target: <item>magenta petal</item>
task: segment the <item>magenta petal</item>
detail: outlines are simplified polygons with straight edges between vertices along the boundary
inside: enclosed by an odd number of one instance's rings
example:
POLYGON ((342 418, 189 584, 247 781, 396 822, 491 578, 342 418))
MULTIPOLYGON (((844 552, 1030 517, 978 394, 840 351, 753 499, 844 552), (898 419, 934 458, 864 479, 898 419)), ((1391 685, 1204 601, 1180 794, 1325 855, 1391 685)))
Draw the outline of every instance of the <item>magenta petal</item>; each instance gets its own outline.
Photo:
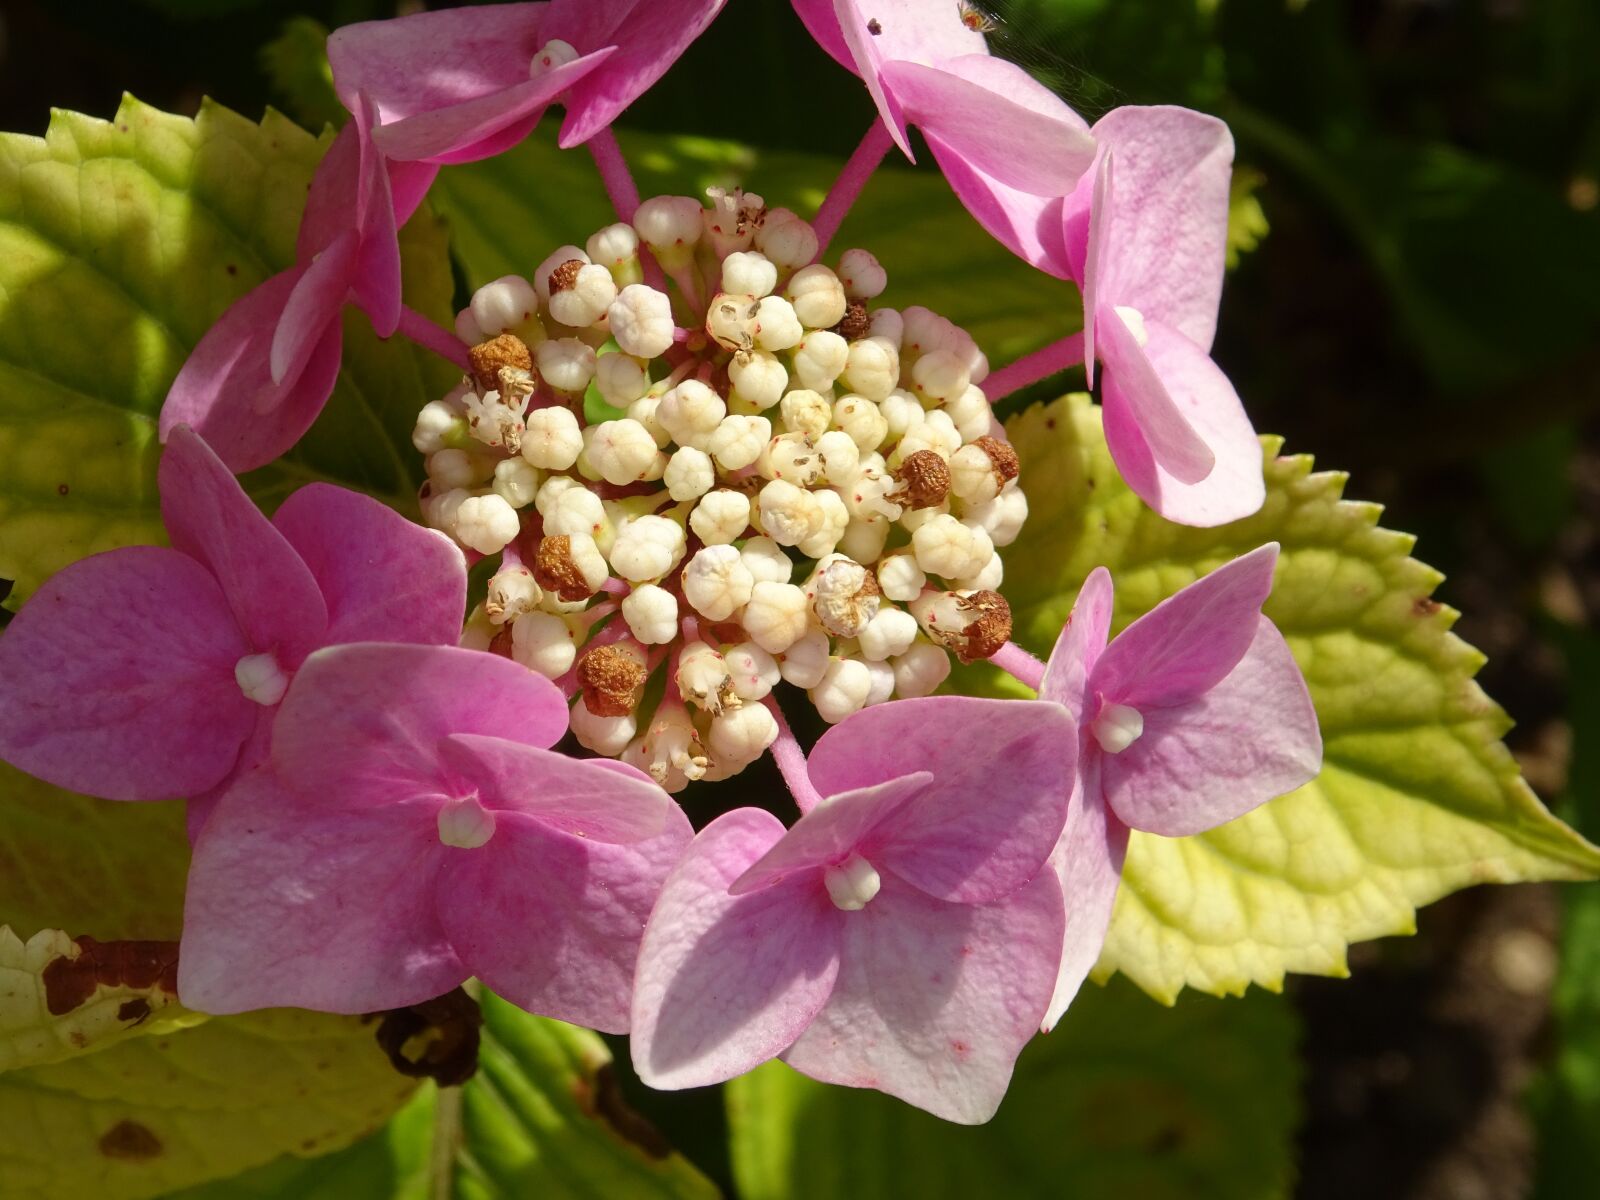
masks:
POLYGON ((1010 188, 976 170, 961 154, 941 140, 936 133, 923 129, 924 136, 949 184, 970 214, 1002 245, 1037 269, 1064 280, 1072 276, 1064 236, 1063 197, 1043 197, 1010 188))
POLYGON ((467 969, 505 999, 533 1012, 608 1032, 627 1032, 634 970, 645 925, 669 872, 679 862, 693 837, 688 819, 672 804, 664 831, 653 838, 623 846, 589 842, 551 830, 545 823, 516 814, 499 814, 496 832, 488 844, 476 850, 453 850, 442 877, 438 900, 439 917, 467 969))
POLYGON ((402 303, 401 263, 398 241, 398 222, 385 159, 372 143, 370 130, 377 119, 369 98, 360 96, 360 110, 351 124, 358 124, 361 135, 360 154, 361 170, 360 249, 352 285, 356 302, 369 317, 375 333, 381 338, 391 337, 399 325, 402 303))
POLYGON ((882 78, 908 120, 939 137, 942 143, 982 173, 1007 186, 1043 197, 1058 197, 1070 191, 1094 159, 1096 142, 1066 105, 1056 102, 1061 112, 1049 115, 1018 103, 992 87, 996 73, 1013 72, 1031 80, 1020 68, 986 56, 975 56, 978 69, 969 72, 983 81, 963 77, 961 58, 935 67, 894 60, 885 64, 882 78))
POLYGON ((1089 677, 1107 644, 1113 613, 1113 581, 1106 567, 1096 567, 1084 582, 1070 615, 1050 655, 1039 693, 1039 699, 1062 704, 1080 727, 1084 721, 1089 677))
POLYGON ((1141 710, 1189 703, 1221 682, 1239 662, 1256 638, 1261 607, 1270 591, 1279 548, 1275 541, 1234 559, 1192 583, 1144 614, 1114 639, 1099 660, 1090 677, 1089 690, 1112 702, 1141 710))
POLYGON ((269 360, 271 378, 279 387, 290 388, 304 372, 326 331, 337 326, 340 313, 351 291, 360 244, 357 232, 350 230, 336 238, 304 271, 288 297, 273 337, 269 360))
POLYGON ((600 843, 635 843, 661 835, 676 805, 663 789, 651 782, 604 769, 596 764, 518 742, 472 734, 451 734, 441 744, 442 757, 460 779, 470 782, 489 809, 522 814, 566 834, 600 843))
POLYGON ((550 681, 501 656, 451 647, 356 644, 323 648, 305 661, 282 703, 274 733, 273 760, 286 782, 320 794, 339 795, 341 804, 380 806, 408 796, 452 793, 453 774, 441 760, 441 743, 452 733, 482 734, 541 747, 551 746, 565 733, 567 709, 559 691, 550 681))
POLYGON ((847 858, 872 831, 934 782, 934 776, 924 770, 875 785, 828 795, 805 813, 783 838, 735 880, 729 890, 731 895, 742 895, 766 888, 797 873, 838 864, 847 858))
POLYGON ((729 884, 785 836, 781 822, 761 810, 739 809, 717 818, 701 832, 668 879, 646 929, 639 955, 633 1002, 631 1046, 634 1066, 646 1084, 665 1089, 701 1086, 732 1078, 777 1055, 801 1035, 830 993, 838 970, 838 944, 847 915, 832 905, 817 878, 798 878, 746 896, 729 896, 729 884))
POLYGON ((0 636, 0 758, 61 787, 117 800, 153 800, 198 794, 220 782, 232 769, 260 708, 244 696, 234 679, 235 663, 250 651, 214 578, 190 557, 166 548, 134 547, 102 553, 72 564, 48 579, 0 636))
POLYGON ((1198 483, 1187 485, 1163 469, 1152 454, 1122 392, 1121 378, 1108 371, 1103 390, 1103 418, 1108 447, 1115 464, 1130 488, 1161 516, 1175 523, 1213 528, 1257 513, 1265 499, 1261 446, 1231 383, 1204 352, 1181 334, 1157 321, 1146 319, 1148 342, 1141 352, 1192 429, 1216 457, 1212 471, 1198 483))
POLYGON ((864 709, 829 729, 814 747, 809 760, 812 779, 824 796, 919 771, 933 772, 934 782, 876 826, 864 840, 862 854, 881 870, 886 868, 931 896, 970 903, 985 903, 1015 891, 1041 870, 1062 829, 1079 744, 1076 725, 1062 706, 1043 702, 939 696, 904 700, 864 709))
POLYGON ((213 573, 252 647, 259 652, 274 652, 286 669, 293 666, 324 637, 329 613, 309 568, 283 536, 256 507, 235 478, 201 438, 187 427, 173 429, 158 469, 162 516, 174 548, 199 561, 213 573))
POLYGON ((402 163, 390 161, 388 167, 393 207, 397 226, 403 226, 418 208, 437 177, 439 165, 429 163, 402 163))
POLYGON ((354 227, 358 226, 362 217, 360 198, 362 190, 363 152, 360 139, 361 127, 358 119, 347 123, 329 145, 312 177, 297 236, 296 259, 303 267, 354 227))
POLYGON ((845 914, 839 972, 831 994, 807 1030, 782 1056, 792 1067, 824 1082, 879 1089, 953 1122, 978 1125, 993 1116, 1009 1083, 1016 1057, 1042 1021, 1056 972, 1063 927, 1063 905, 1057 877, 1047 870, 1003 903, 982 906, 951 904, 930 898, 886 874, 879 894, 862 911, 845 914))
POLYGON ((1312 780, 1320 770, 1322 746, 1318 723, 1303 676, 1277 628, 1265 617, 1256 617, 1255 636, 1243 658, 1224 679, 1191 702, 1146 711, 1142 735, 1127 750, 1105 757, 1103 771, 1105 800, 1122 820, 1134 827, 1167 837, 1181 837, 1212 829, 1312 780))
POLYGON ((793 7, 810 34, 820 47, 845 69, 854 72, 858 71, 849 46, 845 42, 833 0, 792 0, 793 7))
POLYGON ((372 809, 350 810, 333 791, 306 800, 285 789, 267 768, 242 778, 218 803, 196 845, 188 879, 178 984, 184 1004, 217 1015, 283 1005, 356 1015, 420 1003, 454 987, 467 976, 434 912, 434 897, 446 850, 438 841, 436 804, 400 801, 372 809))
POLYGON ((458 640, 465 610, 466 564, 461 550, 446 536, 413 523, 371 497, 317 482, 298 489, 280 507, 271 521, 308 567, 324 599, 328 614, 327 644, 362 641, 451 644, 458 640))
POLYGON ((1175 402, 1156 369, 1117 310, 1101 306, 1096 315, 1095 325, 1099 340, 1096 352, 1104 366, 1104 389, 1115 396, 1109 402, 1120 406, 1137 426, 1159 470, 1184 485, 1193 485, 1205 480, 1215 467, 1215 456, 1175 402))
POLYGON ((1061 959, 1053 994, 1041 1028, 1047 1033, 1053 1028, 1070 1005, 1101 954, 1114 909, 1129 838, 1129 829, 1108 811, 1100 795, 1101 754, 1094 748, 1086 752, 1083 785, 1074 793, 1066 827, 1051 860, 1064 898, 1066 919, 1061 959))

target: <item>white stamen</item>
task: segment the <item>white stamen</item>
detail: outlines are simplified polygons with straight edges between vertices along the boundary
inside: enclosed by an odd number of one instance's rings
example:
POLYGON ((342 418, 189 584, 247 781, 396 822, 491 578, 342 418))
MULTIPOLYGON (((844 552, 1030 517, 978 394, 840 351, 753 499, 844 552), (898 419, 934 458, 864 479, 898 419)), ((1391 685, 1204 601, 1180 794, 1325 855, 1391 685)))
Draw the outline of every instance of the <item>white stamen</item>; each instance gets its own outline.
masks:
POLYGON ((1091 724, 1091 732, 1102 749, 1107 753, 1116 754, 1125 750, 1141 736, 1144 728, 1143 716, 1136 710, 1121 704, 1107 704, 1091 724))
POLYGON ((242 693, 249 699, 264 706, 275 705, 281 700, 289 684, 289 679, 272 654, 269 652, 244 656, 236 663, 235 676, 242 693))
POLYGON ((1114 310, 1134 337, 1137 344, 1142 347, 1148 343, 1148 334, 1142 313, 1136 308, 1125 306, 1115 306, 1114 310))
POLYGON ((484 808, 475 795, 447 801, 439 810, 437 820, 439 840, 445 845, 465 849, 476 849, 487 843, 494 834, 496 826, 494 814, 484 808))
POLYGON ((552 39, 537 51, 530 62, 529 72, 530 78, 536 78, 553 69, 576 60, 580 55, 571 44, 559 39, 552 39))
POLYGON ((835 906, 844 911, 860 911, 879 893, 881 885, 880 876, 869 862, 857 854, 852 854, 844 863, 828 868, 824 871, 824 883, 835 906))

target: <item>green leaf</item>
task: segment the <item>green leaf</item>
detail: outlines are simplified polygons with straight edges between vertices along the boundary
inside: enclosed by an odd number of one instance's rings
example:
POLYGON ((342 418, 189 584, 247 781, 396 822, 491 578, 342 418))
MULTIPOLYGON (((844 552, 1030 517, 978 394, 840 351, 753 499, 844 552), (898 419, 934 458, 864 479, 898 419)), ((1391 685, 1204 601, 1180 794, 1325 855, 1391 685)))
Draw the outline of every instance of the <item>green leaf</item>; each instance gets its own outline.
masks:
MULTIPOLYGON (((1600 869, 1600 851, 1552 816, 1527 786, 1501 740, 1510 719, 1473 681, 1483 656, 1450 632, 1458 613, 1430 598, 1443 577, 1409 556, 1413 538, 1378 527, 1379 506, 1342 500, 1343 474, 1313 471, 1309 456, 1277 456, 1278 441, 1266 439, 1267 500, 1258 516, 1216 529, 1194 529, 1167 523, 1145 507, 1120 479, 1106 451, 1097 408, 1082 394, 1028 410, 1009 422, 1032 512, 1022 535, 1005 554, 1018 640, 1037 653, 1048 653, 1089 570, 1102 563, 1115 574, 1117 629, 1211 568, 1273 539, 1283 546, 1274 589, 1265 610, 1283 632, 1307 678, 1325 737, 1325 768, 1314 782, 1212 832, 1178 840, 1135 833, 1098 979, 1120 970, 1158 999, 1171 1000, 1185 985, 1216 994, 1241 992, 1251 982, 1277 990, 1287 971, 1342 976, 1349 942, 1414 931, 1414 909, 1476 882, 1592 879, 1600 869)), ((969 676, 976 686, 1006 687, 990 674, 969 676)))
POLYGON ((1155 1007, 1126 985, 1085 991, 1053 1034, 1036 1037, 1021 1056, 1007 1097, 992 1123, 976 1128, 953 1126, 880 1093, 821 1085, 774 1061, 727 1085, 734 1171, 744 1200, 788 1200, 839 1195, 866 1200, 955 1196, 1049 1196, 1069 1200, 1196 1200, 1204 1197, 1249 1200, 1286 1196, 1292 1176, 1290 1141, 1298 1116, 1294 1013, 1283 999, 1259 994, 1231 1004, 1190 995, 1169 1012, 1155 1007))
MULTIPOLYGON (((73 560, 118 545, 163 540, 155 492, 156 419, 169 386, 194 344, 233 300, 293 260, 294 239, 309 180, 325 144, 273 111, 258 125, 209 102, 194 120, 162 113, 127 97, 112 123, 58 110, 44 138, 0 134, 0 577, 17 581, 5 604, 14 609, 44 578, 73 560)), ((408 442, 416 409, 448 388, 454 371, 401 340, 382 345, 359 315, 346 318, 346 365, 324 417, 286 460, 252 476, 251 487, 269 504, 309 479, 331 479, 364 489, 402 508, 413 506, 420 465, 408 442)), ((424 214, 404 234, 408 302, 437 317, 447 313, 450 281, 441 228, 424 214)))
MULTIPOLYGON (((1072 286, 1041 274, 998 246, 968 214, 938 173, 885 166, 875 175, 834 240, 830 258, 855 245, 871 250, 885 266, 890 284, 878 303, 893 307, 922 304, 965 327, 997 363, 1009 360, 1081 327, 1081 309, 1072 286)), ((548 121, 533 137, 511 151, 484 162, 444 169, 431 197, 450 224, 453 247, 474 287, 506 274, 528 274, 560 244, 583 244, 590 234, 617 219, 588 157, 554 148, 555 124, 548 121)), ((642 195, 681 194, 703 197, 705 187, 741 185, 761 194, 770 206, 787 206, 807 217, 815 214, 842 164, 822 156, 760 150, 701 138, 623 133, 620 139, 642 195)))
POLYGON ((284 1010, 270 1010, 207 1023, 179 1032, 134 1038, 95 1053, 0 1075, 0 1161, 6 1162, 5 1189, 9 1200, 53 1200, 65 1196, 94 1196, 106 1200, 136 1200, 238 1172, 287 1153, 314 1154, 340 1148, 386 1120, 413 1093, 415 1083, 396 1074, 362 1019, 284 1010))
POLYGON ((1226 252, 1226 265, 1230 270, 1236 267, 1244 254, 1254 251, 1269 231, 1270 227, 1257 194, 1266 181, 1266 177, 1259 171, 1247 166, 1237 166, 1231 180, 1226 252))
POLYGON ((348 116, 336 94, 325 49, 328 31, 319 21, 307 16, 294 16, 285 21, 279 36, 261 49, 261 62, 275 92, 293 116, 303 124, 313 128, 325 125, 341 126, 348 116))

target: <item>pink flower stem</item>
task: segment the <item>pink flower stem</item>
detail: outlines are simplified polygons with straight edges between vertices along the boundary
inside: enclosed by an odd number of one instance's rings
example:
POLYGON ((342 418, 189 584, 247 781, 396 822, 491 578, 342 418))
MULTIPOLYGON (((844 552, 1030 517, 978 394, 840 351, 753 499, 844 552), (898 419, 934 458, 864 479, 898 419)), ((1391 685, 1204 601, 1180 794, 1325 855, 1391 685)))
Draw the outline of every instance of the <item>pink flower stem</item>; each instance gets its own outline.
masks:
POLYGON ((631 222, 640 202, 638 189, 614 134, 610 128, 604 128, 592 137, 587 144, 611 202, 619 219, 624 222, 631 222))
POLYGON ((418 345, 439 355, 464 370, 470 370, 469 348, 454 333, 443 328, 424 315, 406 306, 402 306, 400 319, 397 331, 418 345))
POLYGON ((777 722, 778 736, 769 749, 801 813, 810 812, 823 799, 809 779, 806 757, 775 698, 770 694, 762 700, 777 722))
POLYGON ((812 223, 818 238, 818 258, 822 255, 853 205, 894 142, 888 130, 880 118, 874 121, 836 179, 812 223))
POLYGON ((1041 688, 1046 664, 1016 643, 1009 641, 989 658, 990 662, 1014 677, 1037 694, 1041 688))
POLYGON ((1011 363, 993 372, 979 385, 991 402, 997 401, 1054 373, 1083 362, 1083 336, 1081 332, 1071 335, 1011 363))

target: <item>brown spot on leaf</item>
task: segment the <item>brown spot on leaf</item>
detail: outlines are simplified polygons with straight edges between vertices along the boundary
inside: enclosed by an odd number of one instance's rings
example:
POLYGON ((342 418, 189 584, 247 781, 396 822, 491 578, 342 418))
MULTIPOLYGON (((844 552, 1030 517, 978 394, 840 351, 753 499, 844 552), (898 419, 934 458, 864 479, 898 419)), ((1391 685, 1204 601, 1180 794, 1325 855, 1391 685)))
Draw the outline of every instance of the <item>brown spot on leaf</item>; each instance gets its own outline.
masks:
POLYGON ((654 1159, 664 1159, 672 1153, 671 1145, 655 1126, 628 1104, 613 1064, 605 1063, 598 1067, 591 1081, 580 1080, 573 1086, 579 1104, 588 1115, 601 1121, 620 1137, 640 1148, 648 1156, 654 1159))
POLYGON ((58 485, 57 490, 59 496, 67 496, 70 491, 70 485, 64 482, 59 484, 58 485))
POLYGON ((175 997, 178 960, 178 943, 167 941, 124 941, 102 942, 84 935, 74 940, 80 953, 74 958, 63 955, 47 964, 42 974, 48 1012, 58 1017, 76 1009, 89 1000, 100 986, 145 989, 157 988, 175 997))
POLYGON ((1414 612, 1419 616, 1430 616, 1439 611, 1443 605, 1429 597, 1424 596, 1416 598, 1413 605, 1414 612))
POLYGON ((225 269, 230 276, 236 276, 238 272, 238 268, 236 264, 232 263, 227 263, 225 269))
POLYGON ((460 1086, 476 1073, 483 1018, 477 1002, 459 987, 444 995, 414 1006, 383 1012, 376 1034, 377 1043, 400 1074, 414 1078, 431 1078, 441 1086, 460 1086))
POLYGON ((160 1156, 163 1152, 163 1145, 157 1136, 147 1127, 134 1121, 125 1119, 113 1126, 102 1135, 98 1143, 99 1152, 105 1157, 127 1161, 144 1161, 160 1156))
POLYGON ((126 1001, 118 1009, 117 1017, 119 1021, 136 1024, 141 1023, 149 1017, 152 1011, 151 1006, 147 1000, 141 997, 126 1001))

